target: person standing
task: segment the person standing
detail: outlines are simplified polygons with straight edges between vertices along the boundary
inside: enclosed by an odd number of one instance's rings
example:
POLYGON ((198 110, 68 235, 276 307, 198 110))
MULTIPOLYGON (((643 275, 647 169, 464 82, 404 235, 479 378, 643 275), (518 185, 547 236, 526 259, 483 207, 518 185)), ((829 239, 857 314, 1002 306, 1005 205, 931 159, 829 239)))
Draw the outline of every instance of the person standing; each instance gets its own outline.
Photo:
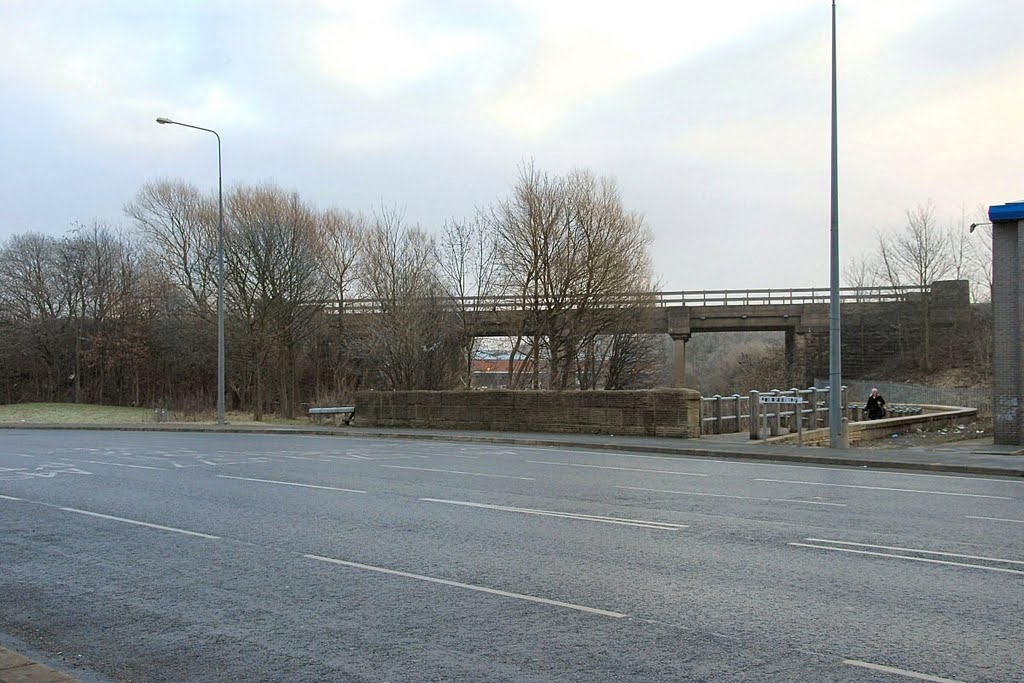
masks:
POLYGON ((886 402, 879 392, 877 388, 873 388, 865 406, 867 413, 868 419, 872 420, 885 418, 886 414, 885 407, 886 402))

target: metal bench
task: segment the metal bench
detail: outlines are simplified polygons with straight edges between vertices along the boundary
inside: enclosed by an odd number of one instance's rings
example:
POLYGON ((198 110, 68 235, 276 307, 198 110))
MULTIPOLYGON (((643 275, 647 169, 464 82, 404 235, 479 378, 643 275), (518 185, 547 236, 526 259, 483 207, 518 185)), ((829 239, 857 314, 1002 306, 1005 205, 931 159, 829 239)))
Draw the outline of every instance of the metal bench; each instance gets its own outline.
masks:
POLYGON ((345 425, 349 425, 354 417, 355 411, 355 406, 345 406, 343 407, 319 407, 309 408, 309 414, 312 420, 316 423, 321 423, 325 418, 334 419, 341 415, 345 425))

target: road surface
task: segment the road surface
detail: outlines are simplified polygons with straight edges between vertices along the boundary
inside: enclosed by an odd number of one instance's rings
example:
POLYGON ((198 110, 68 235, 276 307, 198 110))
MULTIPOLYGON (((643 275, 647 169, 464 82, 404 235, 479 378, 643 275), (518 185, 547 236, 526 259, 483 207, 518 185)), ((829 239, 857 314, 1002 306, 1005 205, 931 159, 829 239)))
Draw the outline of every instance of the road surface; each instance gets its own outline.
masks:
POLYGON ((1024 481, 516 446, 297 436, 92 432, 4 431, 0 433, 0 633, 43 651, 85 679, 128 681, 504 681, 522 683, 557 681, 1024 681, 1024 481))

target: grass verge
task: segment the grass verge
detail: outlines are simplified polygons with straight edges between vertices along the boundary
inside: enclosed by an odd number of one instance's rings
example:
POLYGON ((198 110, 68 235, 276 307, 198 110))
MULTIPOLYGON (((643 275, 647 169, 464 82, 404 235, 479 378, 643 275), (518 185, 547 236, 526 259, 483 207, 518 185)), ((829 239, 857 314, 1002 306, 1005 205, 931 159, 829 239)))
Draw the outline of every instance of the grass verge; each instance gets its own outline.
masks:
MULTIPOLYGON (((157 422, 155 413, 151 408, 64 403, 28 403, 0 405, 0 424, 132 424, 157 422)), ((261 421, 253 421, 250 413, 233 413, 226 414, 228 424, 247 425, 271 424, 278 425, 308 425, 310 421, 306 417, 290 420, 268 415, 261 421)), ((212 410, 207 413, 198 415, 192 414, 187 415, 168 413, 165 422, 183 424, 215 424, 216 412, 212 410)))

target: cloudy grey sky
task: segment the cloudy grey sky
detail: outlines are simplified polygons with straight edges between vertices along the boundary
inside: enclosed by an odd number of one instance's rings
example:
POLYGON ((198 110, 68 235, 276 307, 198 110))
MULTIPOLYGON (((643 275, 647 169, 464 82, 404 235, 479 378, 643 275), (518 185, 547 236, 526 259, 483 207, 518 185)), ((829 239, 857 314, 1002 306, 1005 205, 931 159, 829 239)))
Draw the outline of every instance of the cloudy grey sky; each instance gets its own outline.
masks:
MULTIPOLYGON (((508 192, 524 159, 558 174, 578 166, 618 178, 627 205, 644 213, 655 234, 655 266, 666 289, 827 286, 829 238, 829 0, 274 0, 0 0, 0 100, 2 104, 0 238, 30 230, 62 234, 73 221, 123 222, 121 208, 143 182, 162 177, 183 178, 209 189, 216 185, 216 150, 212 135, 153 123, 159 115, 218 129, 223 137, 225 184, 272 180, 316 203, 369 212, 382 202, 404 207, 407 218, 433 229, 449 218, 466 217, 508 192)), ((906 208, 931 200, 944 221, 960 223, 961 211, 1023 198, 1024 93, 1023 3, 1009 0, 839 0, 841 232, 843 260, 871 248, 876 230, 901 226, 906 208)))

